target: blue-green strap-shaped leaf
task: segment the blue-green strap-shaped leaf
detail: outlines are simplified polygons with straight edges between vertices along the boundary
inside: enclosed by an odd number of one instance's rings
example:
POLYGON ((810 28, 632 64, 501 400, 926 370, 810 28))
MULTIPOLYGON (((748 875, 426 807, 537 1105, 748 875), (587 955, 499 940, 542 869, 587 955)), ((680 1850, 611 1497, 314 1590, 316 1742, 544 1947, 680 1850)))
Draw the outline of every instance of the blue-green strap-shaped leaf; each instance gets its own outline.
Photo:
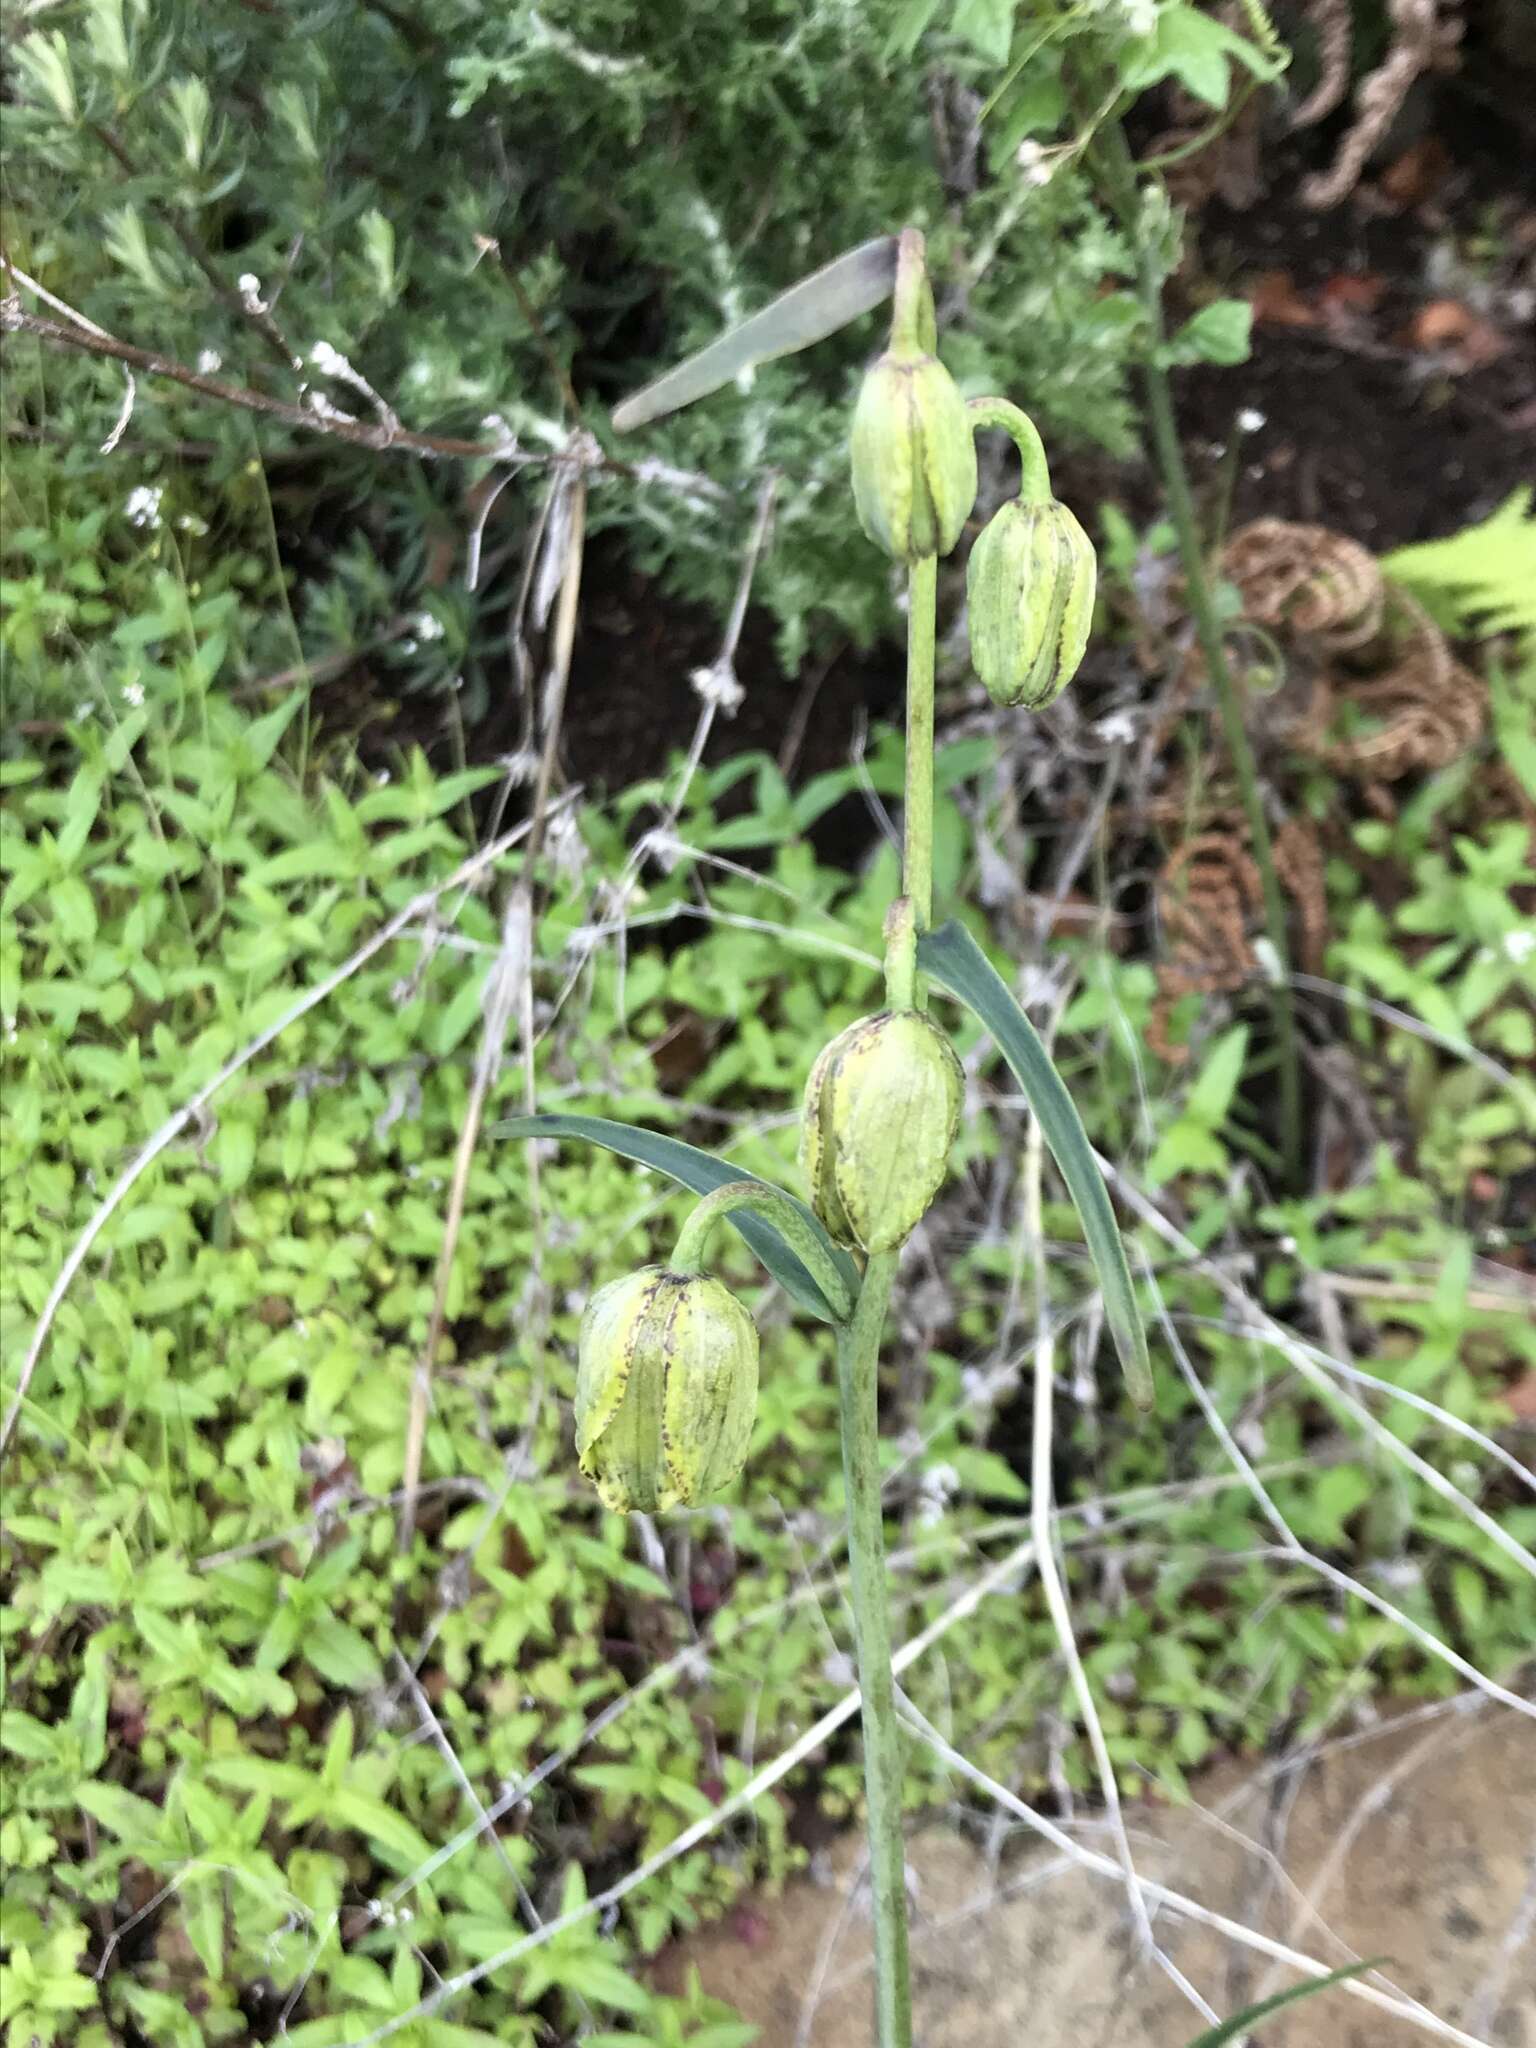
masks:
POLYGON ((1232 2043, 1251 2030, 1256 2022, 1281 2009, 1380 1965, 1381 1959, 1359 1961, 1320 1978, 1303 1983, 1253 2005, 1234 2017, 1201 2034, 1188 2048, 1224 2048, 1224 2044, 1232 2043))
POLYGON ((818 343, 889 297, 894 287, 897 239, 887 234, 848 251, 784 292, 767 306, 615 407, 611 420, 616 431, 625 433, 710 395, 747 369, 818 343))
MULTIPOLYGON (((727 1183, 753 1180, 765 1187, 772 1186, 736 1166, 669 1136, 614 1120, 578 1114, 550 1113, 512 1119, 493 1126, 493 1135, 517 1138, 536 1136, 581 1138, 661 1173, 702 1197, 727 1183)), ((808 1268, 764 1217, 746 1211, 730 1213, 724 1220, 737 1229, 764 1266, 799 1306, 823 1320, 836 1322, 835 1312, 808 1268)), ((834 1244, 810 1209, 796 1200, 795 1205, 846 1282, 850 1295, 858 1295, 861 1275, 848 1253, 834 1244)))
POLYGON ((971 1009, 996 1041, 1035 1113, 1081 1219, 1102 1292, 1107 1320, 1132 1397, 1143 1409, 1152 1405, 1152 1383, 1146 1336, 1112 1205, 1075 1104, 1039 1037, 1012 994, 969 933, 952 920, 918 939, 918 965, 971 1009))

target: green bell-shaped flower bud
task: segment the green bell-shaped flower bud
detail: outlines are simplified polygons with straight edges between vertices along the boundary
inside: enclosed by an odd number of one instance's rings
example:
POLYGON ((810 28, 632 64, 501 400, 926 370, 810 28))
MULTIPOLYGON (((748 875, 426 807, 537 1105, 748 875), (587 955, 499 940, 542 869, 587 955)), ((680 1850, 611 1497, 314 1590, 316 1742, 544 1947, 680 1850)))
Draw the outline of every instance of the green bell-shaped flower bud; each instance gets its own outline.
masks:
POLYGON ((823 1050, 808 1081, 801 1132, 801 1161, 815 1212, 834 1239, 872 1253, 894 1249, 906 1239, 941 1188, 961 1115, 964 1087, 962 1067, 947 1039, 926 1015, 916 1010, 897 1010, 867 1018, 847 1028, 823 1050))
POLYGON ((962 395, 936 355, 892 348, 867 371, 855 408, 851 439, 853 492, 860 522, 868 538, 908 565, 926 557, 947 554, 957 542, 974 505, 978 484, 975 449, 962 395))
POLYGON ((1056 499, 1039 502, 1014 501, 1001 507, 974 543, 967 568, 971 662, 993 700, 1000 705, 1038 710, 1052 701, 1071 682, 1085 652, 1094 610, 1096 564, 1093 546, 1073 513, 1056 499))
POLYGON ((908 228, 900 235, 892 329, 888 349, 865 375, 855 409, 851 435, 852 484, 859 519, 868 538, 908 565, 952 550, 973 507, 978 487, 977 458, 964 400, 936 354, 936 334, 921 234, 908 228))
POLYGON ((691 1504, 728 1486, 742 1469, 754 1421, 758 1381, 758 1337, 752 1317, 721 1282, 711 1276, 652 1266, 603 1286, 588 1303, 579 1332, 575 1439, 582 1471, 594 1482, 604 1505, 615 1512, 658 1511, 691 1504))

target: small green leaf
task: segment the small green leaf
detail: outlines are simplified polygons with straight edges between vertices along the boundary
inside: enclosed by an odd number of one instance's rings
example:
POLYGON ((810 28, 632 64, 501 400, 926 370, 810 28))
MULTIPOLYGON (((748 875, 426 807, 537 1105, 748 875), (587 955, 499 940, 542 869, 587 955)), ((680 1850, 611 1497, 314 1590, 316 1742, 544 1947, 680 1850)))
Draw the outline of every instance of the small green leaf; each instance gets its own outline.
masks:
POLYGON ((1163 351, 1164 362, 1177 365, 1204 361, 1229 366, 1244 362, 1250 354, 1253 308, 1247 300, 1231 298, 1215 301, 1201 308, 1173 335, 1163 351))
MULTIPOLYGON (((494 1125, 492 1134, 504 1137, 550 1136, 584 1138, 617 1154, 660 1172, 701 1196, 732 1181, 753 1180, 758 1178, 674 1138, 609 1119, 567 1114, 547 1114, 514 1119, 494 1125)), ((763 1217, 737 1212, 725 1219, 738 1230, 771 1274, 799 1305, 824 1321, 836 1321, 833 1311, 807 1268, 763 1217)), ((819 1221, 804 1204, 796 1204, 844 1277, 851 1295, 857 1294, 861 1279, 849 1254, 833 1245, 819 1221)))
POLYGON ((970 934, 952 920, 936 931, 923 934, 918 943, 918 964, 974 1011, 999 1046, 1032 1106, 1080 1216, 1102 1290, 1106 1315, 1133 1401, 1143 1408, 1151 1405, 1152 1385, 1146 1338, 1112 1205, 1077 1109, 1034 1028, 970 934))

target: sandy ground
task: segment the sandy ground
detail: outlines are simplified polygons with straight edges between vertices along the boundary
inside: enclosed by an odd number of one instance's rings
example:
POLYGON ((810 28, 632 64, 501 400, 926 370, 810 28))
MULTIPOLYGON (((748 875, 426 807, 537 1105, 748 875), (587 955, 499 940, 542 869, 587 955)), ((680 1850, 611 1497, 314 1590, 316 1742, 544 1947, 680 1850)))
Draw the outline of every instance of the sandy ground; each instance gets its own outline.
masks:
MULTIPOLYGON (((1390 1957, 1381 1978, 1493 2048, 1536 2048, 1536 1725, 1498 1708, 1407 1722, 1289 1772, 1218 1772, 1200 1781, 1193 1809, 1140 1806, 1127 1812, 1138 1868, 1211 1907, 1335 1965, 1358 1955, 1390 1957)), ((1158 1965, 1136 1960, 1123 1893, 1010 1828, 1006 1835, 932 1825, 910 1839, 917 2048, 1186 2048, 1203 2024, 1158 1965)), ((707 1986, 762 2027, 758 2048, 870 2048, 867 1918, 850 1891, 860 1852, 850 1837, 780 1898, 755 1900, 729 1924, 666 1958, 668 1978, 696 1963, 707 1986)), ((1163 1949, 1223 2016, 1296 1980, 1284 1969, 1164 1910, 1154 1925, 1163 1949)), ((1255 2038, 1260 2048, 1417 2048, 1435 2035, 1335 1991, 1275 2016, 1255 2038)), ((1089 1825, 1081 1839, 1113 1853, 1100 1828, 1089 1825)))

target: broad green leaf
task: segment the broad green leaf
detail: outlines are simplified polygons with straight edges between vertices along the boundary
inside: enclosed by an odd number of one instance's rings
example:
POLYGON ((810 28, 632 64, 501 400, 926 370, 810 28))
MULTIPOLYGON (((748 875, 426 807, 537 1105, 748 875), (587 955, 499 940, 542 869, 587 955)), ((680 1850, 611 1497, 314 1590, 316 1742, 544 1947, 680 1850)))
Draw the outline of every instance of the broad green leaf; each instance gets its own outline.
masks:
POLYGON ((157 1842, 165 1818, 161 1810, 151 1802, 109 1782, 90 1781, 81 1785, 75 1794, 79 1805, 97 1821, 120 1839, 140 1847, 157 1842))
POLYGON ((331 1684, 352 1690, 364 1690, 377 1686, 382 1680, 382 1671, 373 1648, 356 1628, 331 1616, 319 1616, 302 1635, 302 1652, 314 1670, 331 1684))
POLYGON ((958 0, 950 24, 953 33, 963 38, 984 58, 1000 66, 1007 62, 1012 40, 1015 6, 1015 0, 958 0))
POLYGON ((1217 300, 1201 308, 1170 338, 1163 351, 1163 360, 1172 366, 1204 361, 1229 366, 1245 362, 1250 352, 1253 308, 1246 300, 1229 298, 1217 300))
POLYGON ((1338 1970, 1325 1977, 1307 1982, 1253 2005, 1234 2017, 1203 2033, 1189 2044, 1189 2048, 1223 2048, 1223 2044, 1234 2043, 1260 2020, 1289 2005, 1328 1989, 1379 1965, 1383 1958, 1364 1960, 1338 1970))
POLYGON ((1229 93, 1229 63, 1236 60, 1262 81, 1275 78, 1281 67, 1264 51, 1214 18, 1181 1, 1160 15, 1153 33, 1128 55, 1120 73, 1123 86, 1139 92, 1172 75, 1193 94, 1213 107, 1224 107, 1229 93))
POLYGON ((1102 1290, 1106 1315, 1132 1398, 1141 1408, 1150 1406, 1152 1395, 1150 1364, 1145 1333, 1112 1206, 1077 1109, 1034 1028, 970 934, 952 920, 936 931, 923 934, 918 943, 918 965, 969 1007, 992 1035, 1028 1098, 1080 1216, 1102 1290))
MULTIPOLYGON (((675 1138, 609 1119, 561 1113, 519 1118, 495 1124, 492 1135, 507 1137, 580 1137, 665 1175, 701 1196, 729 1182, 759 1178, 675 1138)), ((737 1212, 726 1219, 742 1235, 762 1263, 797 1304, 823 1320, 833 1322, 836 1318, 813 1276, 774 1228, 762 1217, 737 1212)), ((804 1204, 795 1203, 843 1275, 851 1295, 857 1293, 861 1276, 849 1255, 833 1245, 819 1221, 804 1204)))

